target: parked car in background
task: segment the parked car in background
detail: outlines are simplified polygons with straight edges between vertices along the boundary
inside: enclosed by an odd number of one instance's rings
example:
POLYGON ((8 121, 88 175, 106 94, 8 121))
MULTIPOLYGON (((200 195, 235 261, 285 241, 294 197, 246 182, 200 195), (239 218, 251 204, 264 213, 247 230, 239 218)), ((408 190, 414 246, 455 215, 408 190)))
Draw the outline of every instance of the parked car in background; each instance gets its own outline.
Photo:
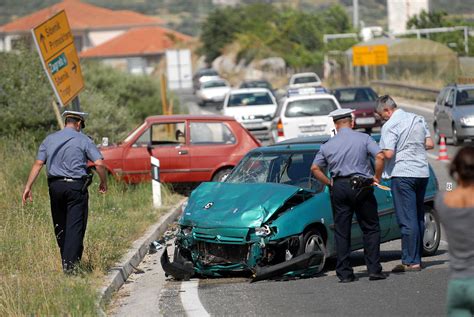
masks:
POLYGON ((299 73, 292 75, 290 79, 288 88, 292 88, 311 87, 318 87, 322 85, 322 83, 319 77, 316 73, 310 72, 306 72, 308 73, 299 73))
POLYGON ((288 97, 281 99, 272 122, 270 130, 270 143, 276 143, 287 139, 299 137, 321 135, 328 135, 333 134, 335 129, 333 121, 328 115, 331 111, 341 108, 338 102, 333 95, 328 93, 323 89, 312 87, 300 88, 301 94, 295 94, 295 91, 288 97))
POLYGON ((198 104, 203 107, 209 104, 216 104, 221 107, 225 97, 231 88, 229 83, 225 80, 221 78, 212 78, 201 83, 199 88, 196 92, 196 96, 198 100, 198 104))
POLYGON ((443 134, 447 137, 451 138, 454 145, 458 145, 466 139, 474 140, 474 85, 449 85, 441 90, 441 91, 437 98, 434 113, 434 120, 435 142, 440 143, 440 135, 443 134))
POLYGON ((372 132, 373 128, 382 126, 380 118, 376 113, 376 101, 378 97, 377 93, 370 87, 344 87, 342 88, 337 88, 332 91, 342 108, 349 108, 354 109, 354 117, 355 129, 364 129, 368 132, 372 132))
POLYGON ((100 148, 104 158, 105 168, 115 177, 128 183, 135 183, 150 180, 150 150, 152 155, 160 160, 160 182, 185 183, 222 180, 248 151, 260 146, 259 142, 233 118, 219 115, 171 115, 169 116, 150 116, 137 128, 133 131, 120 144, 100 148))
POLYGON ((200 84, 208 78, 213 77, 219 77, 219 75, 217 71, 211 68, 205 68, 198 70, 193 76, 192 81, 193 79, 193 87, 194 91, 198 90, 200 86, 200 84))
POLYGON ((269 90, 274 95, 275 95, 274 90, 271 84, 271 83, 266 80, 246 80, 248 81, 244 81, 241 83, 239 88, 243 89, 244 88, 265 88, 269 90))
POLYGON ((256 137, 260 139, 267 139, 269 135, 269 130, 272 118, 274 115, 277 108, 277 103, 275 98, 269 90, 265 88, 246 88, 240 89, 231 90, 227 96, 223 104, 223 115, 232 116, 256 137))
MULTIPOLYGON (((179 279, 188 278, 196 274, 208 276, 221 276, 238 273, 255 276, 253 281, 282 276, 310 276, 323 270, 326 258, 336 254, 334 221, 329 189, 312 176, 310 166, 322 143, 328 140, 328 136, 290 140, 271 146, 254 149, 245 156, 223 183, 204 182, 192 192, 179 220, 179 229, 175 242, 174 262, 170 263, 166 249, 160 261, 165 272, 179 279)), ((440 243, 440 226, 437 215, 433 208, 433 200, 438 190, 436 176, 430 166, 430 175, 424 199, 425 217, 425 230, 423 240, 424 256, 435 254, 440 243)), ((381 242, 400 239, 400 231, 395 215, 391 192, 375 187, 374 192, 377 202, 380 222, 381 242)), ((351 250, 363 249, 363 233, 355 220, 351 230, 351 250)), ((385 180, 382 184, 390 186, 390 180, 385 180)))

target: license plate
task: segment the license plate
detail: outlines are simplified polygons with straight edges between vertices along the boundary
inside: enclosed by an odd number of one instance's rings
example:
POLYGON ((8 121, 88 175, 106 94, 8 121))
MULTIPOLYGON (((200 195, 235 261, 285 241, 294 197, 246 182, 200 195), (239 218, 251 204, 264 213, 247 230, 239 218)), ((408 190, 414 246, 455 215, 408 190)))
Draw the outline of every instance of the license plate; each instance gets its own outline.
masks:
POLYGON ((260 123, 244 123, 245 128, 250 129, 257 129, 262 127, 262 124, 260 123))
POLYGON ((299 126, 300 131, 304 133, 319 132, 325 131, 326 125, 308 125, 306 126, 299 126))
POLYGON ((375 124, 375 118, 371 117, 367 117, 369 118, 356 118, 356 124, 375 124))

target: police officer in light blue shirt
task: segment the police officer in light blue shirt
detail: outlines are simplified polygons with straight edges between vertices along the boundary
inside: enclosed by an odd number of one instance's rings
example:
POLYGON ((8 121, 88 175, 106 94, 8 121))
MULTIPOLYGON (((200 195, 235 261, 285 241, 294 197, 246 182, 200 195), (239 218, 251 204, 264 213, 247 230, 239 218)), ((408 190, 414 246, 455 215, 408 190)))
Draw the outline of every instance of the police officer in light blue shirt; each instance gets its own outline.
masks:
POLYGON ((423 248, 424 220, 424 197, 429 177, 429 169, 426 150, 434 147, 427 125, 423 117, 400 109, 390 95, 380 96, 377 102, 377 112, 386 122, 382 127, 380 145, 383 151, 386 162, 385 170, 383 174, 383 178, 390 178, 395 211, 400 229, 402 241, 402 254, 401 263, 391 271, 396 272, 417 271, 421 270, 421 257, 423 248))
POLYGON ((379 182, 383 168, 383 154, 377 144, 369 135, 359 132, 353 131, 352 109, 338 109, 329 114, 333 119, 337 132, 335 136, 322 145, 314 160, 311 169, 314 177, 331 188, 331 199, 334 213, 335 233, 335 240, 337 256, 336 272, 340 282, 345 283, 357 280, 350 263, 351 241, 350 242, 353 213, 356 213, 359 224, 363 233, 364 254, 370 280, 378 280, 385 279, 380 262, 380 231, 376 200, 373 191, 373 181, 379 182), (370 163, 370 157, 375 158, 375 175, 370 163), (324 171, 327 167, 331 176, 331 181, 326 175, 324 171))
POLYGON ((102 161, 103 157, 91 139, 81 132, 85 125, 85 119, 87 113, 66 110, 63 114, 65 121, 65 128, 48 136, 40 146, 36 160, 32 168, 22 197, 23 204, 33 199, 31 189, 44 164, 46 164, 52 215, 55 233, 61 256, 64 273, 73 273, 82 256, 83 248, 83 240, 87 224, 88 208, 87 173, 87 161, 93 161, 100 178, 99 191, 104 194, 107 190, 107 185, 105 171, 102 161))

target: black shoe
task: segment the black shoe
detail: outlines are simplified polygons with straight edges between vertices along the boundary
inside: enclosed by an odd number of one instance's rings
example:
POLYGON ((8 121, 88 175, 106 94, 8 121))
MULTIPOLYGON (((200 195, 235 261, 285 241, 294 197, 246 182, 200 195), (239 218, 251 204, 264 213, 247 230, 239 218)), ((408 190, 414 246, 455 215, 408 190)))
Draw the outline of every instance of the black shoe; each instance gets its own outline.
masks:
POLYGON ((348 283, 356 281, 358 281, 358 278, 354 275, 351 276, 347 278, 341 279, 340 279, 339 283, 348 283))
POLYGON ((387 277, 384 273, 380 272, 381 273, 373 273, 369 274, 369 280, 373 281, 376 280, 382 280, 387 278, 387 277))

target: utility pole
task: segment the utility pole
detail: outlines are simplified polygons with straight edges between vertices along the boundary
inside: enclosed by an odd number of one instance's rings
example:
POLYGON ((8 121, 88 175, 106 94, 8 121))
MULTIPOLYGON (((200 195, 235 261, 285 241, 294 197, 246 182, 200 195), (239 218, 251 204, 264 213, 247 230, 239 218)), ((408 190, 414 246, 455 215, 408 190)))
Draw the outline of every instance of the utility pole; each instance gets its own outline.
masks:
POLYGON ((359 9, 358 0, 353 0, 353 26, 356 31, 359 27, 359 9))

